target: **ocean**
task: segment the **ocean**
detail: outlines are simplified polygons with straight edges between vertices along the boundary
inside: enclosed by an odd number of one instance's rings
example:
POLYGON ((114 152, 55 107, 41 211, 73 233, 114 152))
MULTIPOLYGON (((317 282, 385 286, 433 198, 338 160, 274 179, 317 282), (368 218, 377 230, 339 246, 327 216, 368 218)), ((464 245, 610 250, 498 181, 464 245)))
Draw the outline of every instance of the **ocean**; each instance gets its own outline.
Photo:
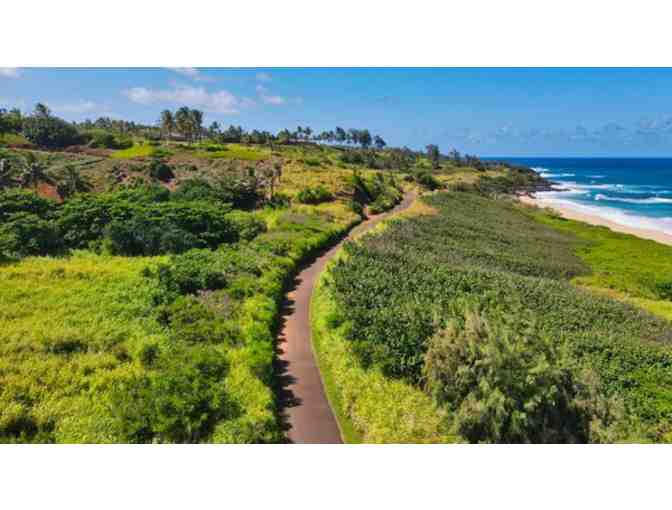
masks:
POLYGON ((542 205, 565 204, 587 213, 630 227, 650 229, 672 234, 672 158, 497 158, 497 159, 527 166, 536 170, 544 177, 558 184, 562 191, 540 192, 535 195, 542 200, 542 205))

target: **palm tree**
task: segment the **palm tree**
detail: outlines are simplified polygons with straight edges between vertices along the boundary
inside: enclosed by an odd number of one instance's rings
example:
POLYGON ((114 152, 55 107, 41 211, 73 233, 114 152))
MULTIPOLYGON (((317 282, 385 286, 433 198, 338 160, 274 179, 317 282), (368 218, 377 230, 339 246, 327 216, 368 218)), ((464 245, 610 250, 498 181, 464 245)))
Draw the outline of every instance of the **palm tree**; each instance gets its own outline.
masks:
POLYGON ((51 179, 46 172, 46 166, 37 159, 33 153, 28 152, 24 159, 21 180, 22 185, 27 186, 31 186, 36 192, 39 182, 51 182, 51 179))
POLYGON ((189 140, 191 139, 192 127, 191 116, 191 112, 189 108, 184 106, 177 110, 174 118, 176 127, 179 132, 189 140))
POLYGON ((168 138, 169 140, 175 127, 175 120, 171 111, 169 110, 165 110, 161 112, 160 122, 162 133, 168 133, 168 138))
POLYGON ((34 110, 34 115, 38 117, 48 117, 52 114, 50 110, 45 104, 41 103, 37 103, 34 110))
POLYGON ((91 185, 89 181, 83 177, 75 167, 71 165, 67 165, 63 168, 63 172, 61 176, 61 181, 57 186, 57 191, 62 198, 67 198, 78 192, 86 192, 91 189, 91 185))
POLYGON ((192 137, 196 136, 200 142, 202 134, 203 128, 203 112, 195 109, 191 109, 189 117, 190 116, 192 131, 192 137))

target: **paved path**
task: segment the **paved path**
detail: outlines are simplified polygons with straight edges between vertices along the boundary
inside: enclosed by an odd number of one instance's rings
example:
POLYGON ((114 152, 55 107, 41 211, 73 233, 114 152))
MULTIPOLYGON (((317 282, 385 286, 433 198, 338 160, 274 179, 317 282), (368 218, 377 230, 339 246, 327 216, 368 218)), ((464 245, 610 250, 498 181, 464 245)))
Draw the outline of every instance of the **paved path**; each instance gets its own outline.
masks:
MULTIPOLYGON (((327 444, 342 443, 341 434, 325 393, 317 363, 312 348, 310 320, 310 302, 315 283, 328 262, 335 254, 344 241, 341 241, 313 261, 297 275, 293 287, 288 294, 283 310, 277 348, 276 372, 279 382, 279 397, 281 409, 281 417, 289 441, 294 443, 327 444)), ((403 201, 389 212, 370 217, 352 230, 349 237, 365 232, 382 220, 409 207, 415 199, 415 192, 409 192, 404 197, 403 201)))

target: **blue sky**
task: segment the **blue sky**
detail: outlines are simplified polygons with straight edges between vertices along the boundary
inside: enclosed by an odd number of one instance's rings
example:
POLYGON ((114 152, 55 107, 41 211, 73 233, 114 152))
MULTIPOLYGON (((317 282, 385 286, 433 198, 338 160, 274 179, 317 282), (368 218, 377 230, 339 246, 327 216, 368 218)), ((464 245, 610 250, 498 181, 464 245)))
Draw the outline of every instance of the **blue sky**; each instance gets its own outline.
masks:
POLYGON ((0 68, 0 107, 17 106, 28 112, 36 101, 46 102, 58 115, 71 120, 108 116, 153 123, 162 109, 186 105, 204 110, 208 125, 211 121, 273 131, 307 125, 316 130, 329 129, 335 126, 365 128, 382 135, 390 144, 420 148, 434 142, 446 153, 450 148, 483 156, 672 156, 672 69, 391 69, 387 68, 329 69, 32 69, 0 68))

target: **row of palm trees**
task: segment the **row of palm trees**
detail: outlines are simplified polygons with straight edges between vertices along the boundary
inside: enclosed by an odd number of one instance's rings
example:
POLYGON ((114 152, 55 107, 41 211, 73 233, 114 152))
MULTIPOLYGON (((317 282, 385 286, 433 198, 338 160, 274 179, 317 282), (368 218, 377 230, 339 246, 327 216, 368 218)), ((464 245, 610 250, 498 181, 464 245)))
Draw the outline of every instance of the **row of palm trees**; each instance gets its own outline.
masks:
POLYGON ((204 133, 203 124, 203 112, 197 109, 193 109, 183 106, 173 113, 169 110, 165 110, 161 112, 160 121, 161 133, 164 138, 171 138, 174 132, 177 132, 190 142, 200 141, 204 133))

